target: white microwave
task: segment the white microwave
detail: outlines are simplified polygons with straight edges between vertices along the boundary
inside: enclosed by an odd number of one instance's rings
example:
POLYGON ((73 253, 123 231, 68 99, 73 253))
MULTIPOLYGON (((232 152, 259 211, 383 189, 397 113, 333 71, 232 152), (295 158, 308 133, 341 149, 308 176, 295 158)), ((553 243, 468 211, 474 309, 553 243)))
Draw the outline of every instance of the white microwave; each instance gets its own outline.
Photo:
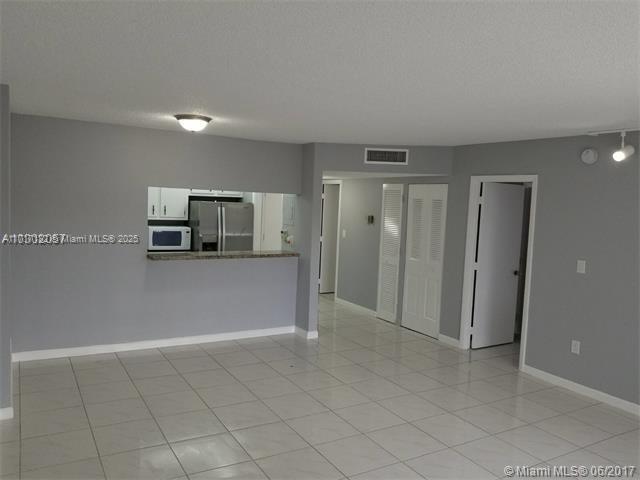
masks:
POLYGON ((191 246, 191 227, 173 226, 148 226, 148 250, 190 250, 191 246))

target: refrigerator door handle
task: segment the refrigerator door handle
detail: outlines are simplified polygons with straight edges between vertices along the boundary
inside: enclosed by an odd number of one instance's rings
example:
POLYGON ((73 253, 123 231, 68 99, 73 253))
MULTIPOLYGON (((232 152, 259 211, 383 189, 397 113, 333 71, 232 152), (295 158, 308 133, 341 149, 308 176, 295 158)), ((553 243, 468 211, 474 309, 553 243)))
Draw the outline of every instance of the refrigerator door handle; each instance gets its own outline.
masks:
POLYGON ((222 215, 222 251, 226 251, 226 214, 225 207, 223 206, 221 207, 222 215))
POLYGON ((222 251, 223 234, 222 233, 222 207, 219 206, 217 209, 217 230, 218 236, 217 247, 217 251, 220 252, 222 251))

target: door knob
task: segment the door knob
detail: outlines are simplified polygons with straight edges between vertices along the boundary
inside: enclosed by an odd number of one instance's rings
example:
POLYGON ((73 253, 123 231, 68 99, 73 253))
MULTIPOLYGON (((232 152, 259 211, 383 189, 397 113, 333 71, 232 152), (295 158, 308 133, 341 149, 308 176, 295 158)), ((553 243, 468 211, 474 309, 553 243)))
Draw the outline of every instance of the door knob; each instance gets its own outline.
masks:
POLYGON ((518 270, 514 270, 513 273, 516 277, 517 276, 519 275, 519 271, 518 270))

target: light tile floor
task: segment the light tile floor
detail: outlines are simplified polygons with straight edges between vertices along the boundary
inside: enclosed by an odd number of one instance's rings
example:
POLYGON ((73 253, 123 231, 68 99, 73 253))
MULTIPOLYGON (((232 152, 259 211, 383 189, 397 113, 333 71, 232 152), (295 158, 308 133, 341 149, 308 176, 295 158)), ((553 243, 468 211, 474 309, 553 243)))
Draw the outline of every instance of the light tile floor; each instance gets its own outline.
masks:
POLYGON ((504 465, 540 466, 553 465, 638 465, 639 423, 636 417, 517 372, 517 345, 464 352, 333 302, 331 296, 321 296, 319 304, 319 339, 308 341, 291 335, 21 363, 15 369, 17 419, 0 422, 0 479, 217 479, 382 479, 489 478, 504 477, 504 465))

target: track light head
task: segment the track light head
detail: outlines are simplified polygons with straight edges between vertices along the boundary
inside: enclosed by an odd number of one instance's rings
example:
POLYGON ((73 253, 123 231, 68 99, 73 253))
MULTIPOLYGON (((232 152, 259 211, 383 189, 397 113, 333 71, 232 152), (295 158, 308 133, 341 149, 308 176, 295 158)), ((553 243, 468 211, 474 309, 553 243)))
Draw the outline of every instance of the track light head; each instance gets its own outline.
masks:
POLYGON ((635 152, 635 148, 631 145, 625 145, 624 138, 625 140, 626 132, 622 130, 621 135, 621 145, 620 149, 615 151, 612 156, 614 161, 619 162, 623 161, 630 157, 635 152))

